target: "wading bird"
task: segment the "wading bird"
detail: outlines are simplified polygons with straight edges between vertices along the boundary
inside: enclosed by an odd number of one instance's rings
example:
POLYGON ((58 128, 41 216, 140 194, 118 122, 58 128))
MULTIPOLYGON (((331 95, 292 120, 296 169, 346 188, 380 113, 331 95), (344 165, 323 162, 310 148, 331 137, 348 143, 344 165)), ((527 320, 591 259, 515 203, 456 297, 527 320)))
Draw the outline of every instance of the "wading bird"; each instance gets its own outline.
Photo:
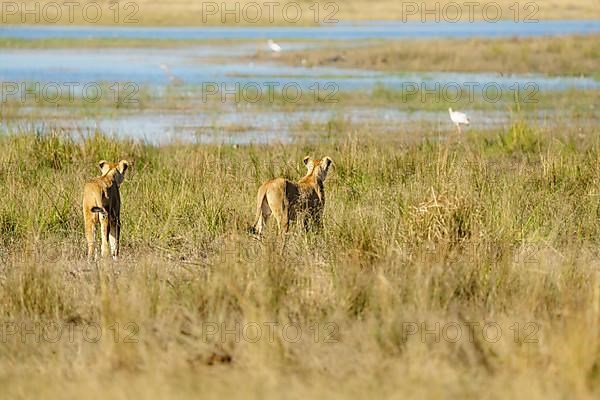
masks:
POLYGON ((268 40, 267 44, 268 44, 269 49, 273 52, 278 53, 282 51, 282 50, 281 46, 280 46, 272 40, 268 40))
POLYGON ((453 111, 452 108, 449 108, 449 113, 451 121, 455 124, 460 135, 461 129, 460 125, 469 125, 470 121, 466 114, 465 114, 461 112, 453 111))

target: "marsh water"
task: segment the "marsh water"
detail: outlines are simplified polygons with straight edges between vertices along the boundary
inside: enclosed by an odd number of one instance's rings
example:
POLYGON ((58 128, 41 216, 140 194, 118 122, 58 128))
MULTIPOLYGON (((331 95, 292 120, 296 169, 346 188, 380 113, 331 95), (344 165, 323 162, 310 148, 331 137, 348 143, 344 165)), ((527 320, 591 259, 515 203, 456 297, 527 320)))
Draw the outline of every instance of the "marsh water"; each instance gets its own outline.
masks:
POLYGON ((215 40, 230 39, 234 40, 265 39, 289 40, 294 39, 317 40, 399 39, 412 38, 453 37, 517 37, 600 33, 600 21, 588 20, 577 21, 573 20, 541 21, 527 23, 503 20, 493 23, 482 21, 470 23, 432 22, 394 22, 380 21, 349 23, 339 23, 308 27, 274 26, 246 26, 173 28, 123 27, 37 26, 0 26, 0 37, 10 37, 26 39, 69 38, 115 38, 167 40, 215 40))
MULTIPOLYGON (((165 40, 201 40, 198 44, 168 48, 162 47, 85 49, 67 47, 54 49, 3 49, 0 54, 0 82, 77 83, 81 86, 91 82, 131 82, 159 93, 176 82, 176 90, 196 91, 198 97, 202 97, 202 86, 211 82, 231 89, 237 85, 296 85, 304 90, 315 86, 334 85, 336 90, 369 92, 378 87, 401 89, 409 85, 431 88, 441 85, 487 85, 491 83, 504 90, 517 86, 523 88, 533 83, 538 91, 556 91, 572 89, 598 89, 600 82, 592 78, 576 77, 550 77, 539 75, 507 75, 483 73, 388 73, 327 67, 281 66, 273 53, 273 60, 249 61, 249 57, 259 52, 266 52, 266 38, 274 38, 287 50, 313 48, 324 45, 325 41, 338 41, 339 46, 361 45, 370 40, 397 40, 438 37, 518 37, 547 35, 600 33, 600 21, 550 21, 531 24, 502 21, 494 24, 484 22, 455 24, 443 23, 386 23, 336 24, 329 27, 212 27, 188 28, 39 27, 5 26, 0 28, 0 36, 32 40, 49 39, 99 38, 165 40), (224 38, 226 42, 213 42, 224 38)), ((388 124, 403 124, 419 118, 435 122, 447 117, 439 112, 412 112, 405 110, 345 108, 333 110, 314 108, 310 110, 248 112, 233 107, 216 113, 157 111, 115 116, 84 117, 76 120, 55 118, 55 123, 64 128, 100 129, 117 135, 129 135, 160 144, 176 136, 198 141, 229 141, 244 143, 255 141, 288 140, 291 128, 302 123, 324 123, 333 118, 348 119, 354 121, 383 121, 388 124), (221 135, 230 126, 244 125, 243 134, 221 135)), ((479 116, 488 124, 496 124, 508 118, 504 110, 479 116)), ((4 128, 27 121, 38 126, 41 122, 31 121, 23 114, 23 120, 2 124, 4 128)))

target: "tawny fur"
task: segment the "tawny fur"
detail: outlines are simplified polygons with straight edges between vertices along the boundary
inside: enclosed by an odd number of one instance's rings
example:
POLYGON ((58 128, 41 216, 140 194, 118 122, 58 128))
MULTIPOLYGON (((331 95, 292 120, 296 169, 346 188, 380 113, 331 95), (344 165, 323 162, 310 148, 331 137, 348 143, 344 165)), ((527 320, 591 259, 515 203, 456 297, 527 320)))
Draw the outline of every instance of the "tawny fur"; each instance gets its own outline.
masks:
POLYGON ((103 160, 98 163, 103 175, 90 180, 84 185, 83 202, 83 212, 88 259, 95 258, 95 226, 100 223, 101 230, 101 254, 103 258, 109 255, 109 245, 111 254, 115 260, 119 254, 120 228, 120 212, 121 204, 119 186, 123 182, 125 172, 130 164, 124 159, 118 163, 112 163, 103 160))
POLYGON ((324 180, 333 161, 329 156, 319 160, 313 160, 308 156, 304 158, 304 163, 307 168, 307 173, 299 182, 294 182, 281 178, 272 179, 262 184, 258 191, 256 203, 256 221, 253 227, 253 231, 261 236, 269 217, 273 214, 277 222, 280 232, 286 233, 289 229, 289 223, 299 217, 303 220, 306 230, 313 224, 320 228, 325 202, 324 180))

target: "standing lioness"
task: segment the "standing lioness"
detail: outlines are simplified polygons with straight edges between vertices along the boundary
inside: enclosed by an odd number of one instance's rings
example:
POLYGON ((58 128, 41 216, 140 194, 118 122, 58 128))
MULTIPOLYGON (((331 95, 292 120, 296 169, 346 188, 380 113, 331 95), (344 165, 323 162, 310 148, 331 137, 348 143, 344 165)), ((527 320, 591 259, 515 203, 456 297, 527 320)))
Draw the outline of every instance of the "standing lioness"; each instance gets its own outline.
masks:
POLYGON ((111 253, 114 259, 118 259, 119 251, 120 223, 120 209, 121 203, 120 199, 119 186, 123 181, 125 172, 130 164, 125 159, 117 163, 110 163, 103 160, 98 163, 103 175, 92 179, 85 184, 83 196, 83 212, 85 227, 85 232, 88 250, 88 258, 92 259, 95 255, 95 226, 99 221, 101 226, 101 253, 102 257, 108 256, 108 252, 109 240, 111 253))
POLYGON ((271 214, 275 216, 280 231, 287 232, 289 227, 289 222, 295 219, 300 213, 303 218, 305 227, 309 228, 311 221, 320 227, 325 201, 324 181, 333 162, 329 156, 319 160, 313 160, 308 156, 303 159, 308 173, 297 183, 281 178, 272 179, 262 184, 258 191, 256 210, 256 222, 253 227, 254 232, 261 236, 268 219, 271 214))

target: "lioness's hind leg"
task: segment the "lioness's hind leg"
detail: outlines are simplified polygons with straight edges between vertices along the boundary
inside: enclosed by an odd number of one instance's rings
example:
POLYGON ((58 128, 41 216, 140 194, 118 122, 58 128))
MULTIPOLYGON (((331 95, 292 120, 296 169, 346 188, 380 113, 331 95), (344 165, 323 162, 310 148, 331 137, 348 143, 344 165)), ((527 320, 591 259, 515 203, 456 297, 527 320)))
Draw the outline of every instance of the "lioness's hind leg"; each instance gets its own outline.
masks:
POLYGON ((287 208, 286 205, 285 200, 279 198, 283 197, 276 194, 270 195, 268 192, 267 196, 267 200, 269 203, 272 212, 277 222, 280 233, 288 233, 288 221, 289 221, 287 208))
POLYGON ((256 210, 255 223, 251 229, 252 232, 261 236, 266 225, 268 218, 271 214, 271 210, 269 206, 266 198, 266 194, 268 186, 265 182, 259 189, 257 194, 256 205, 256 210))
POLYGON ((257 208, 256 218, 256 222, 254 226, 254 233, 258 234, 259 236, 262 235, 263 231, 264 230, 269 217, 271 214, 271 209, 268 204, 265 195, 257 208))
POLYGON ((257 230, 258 235, 262 235, 263 232, 265 228, 269 218, 272 212, 271 209, 267 203, 266 198, 265 199, 261 208, 261 210, 258 222, 258 226, 256 232, 257 230))
POLYGON ((109 228, 109 238, 111 253, 113 259, 117 260, 119 253, 120 229, 120 224, 118 220, 113 220, 115 221, 111 221, 109 228))
POLYGON ((100 215, 101 235, 101 257, 105 257, 109 255, 109 227, 110 229, 108 217, 107 215, 102 214, 100 215))
POLYGON ((85 233, 87 245, 87 256, 90 261, 95 257, 95 226, 97 222, 97 217, 92 213, 84 211, 84 217, 85 233))

